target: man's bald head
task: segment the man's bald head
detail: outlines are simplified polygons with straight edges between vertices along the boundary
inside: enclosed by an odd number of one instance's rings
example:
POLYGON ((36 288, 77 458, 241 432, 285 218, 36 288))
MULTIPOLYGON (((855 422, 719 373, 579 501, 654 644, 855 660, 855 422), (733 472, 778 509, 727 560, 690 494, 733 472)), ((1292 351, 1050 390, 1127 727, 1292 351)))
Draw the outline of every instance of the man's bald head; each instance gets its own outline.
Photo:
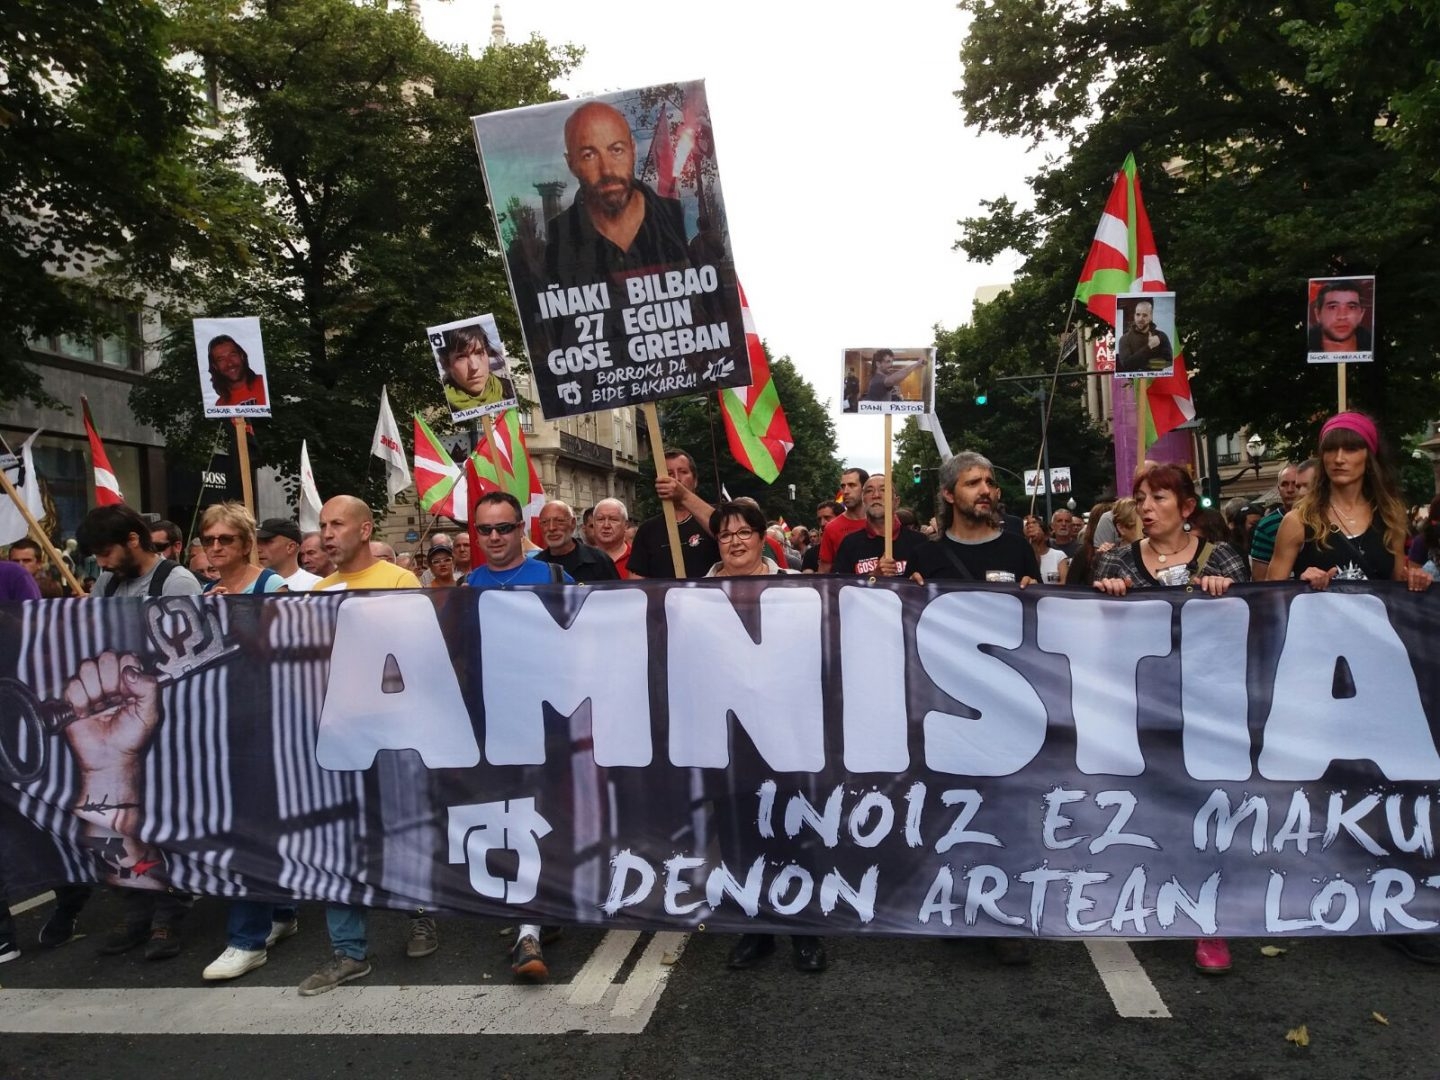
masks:
POLYGON ((347 494, 330 498, 322 507, 320 525, 324 550, 339 571, 349 573, 361 571, 374 564, 376 560, 369 547, 369 541, 374 529, 374 518, 369 506, 361 499, 347 494))
POLYGON ((592 101, 581 106, 567 118, 564 128, 566 163, 581 187, 581 197, 587 210, 593 215, 615 218, 626 210, 635 194, 634 181, 636 147, 628 122, 616 108, 603 102, 592 101))

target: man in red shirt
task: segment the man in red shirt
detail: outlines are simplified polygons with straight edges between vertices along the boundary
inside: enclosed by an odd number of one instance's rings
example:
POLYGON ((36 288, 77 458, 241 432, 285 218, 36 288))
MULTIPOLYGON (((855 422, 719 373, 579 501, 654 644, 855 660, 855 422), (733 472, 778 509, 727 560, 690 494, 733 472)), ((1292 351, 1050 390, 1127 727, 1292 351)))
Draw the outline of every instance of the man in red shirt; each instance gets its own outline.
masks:
POLYGON ((849 534, 865 527, 865 517, 861 507, 861 494, 863 486, 870 476, 863 468, 846 469, 842 474, 840 488, 840 499, 843 504, 843 512, 826 526, 821 538, 818 565, 818 573, 825 574, 832 572, 839 543, 849 534))

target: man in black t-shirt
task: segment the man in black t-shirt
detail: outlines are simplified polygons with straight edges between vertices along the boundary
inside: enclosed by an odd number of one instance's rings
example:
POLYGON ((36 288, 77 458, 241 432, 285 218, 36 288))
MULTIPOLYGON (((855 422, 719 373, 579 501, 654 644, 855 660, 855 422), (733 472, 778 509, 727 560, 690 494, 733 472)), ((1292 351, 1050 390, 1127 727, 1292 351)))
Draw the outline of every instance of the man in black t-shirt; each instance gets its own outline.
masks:
POLYGON ((989 580, 1012 581, 1024 587, 1040 580, 1040 569, 1033 549, 1024 537, 1001 529, 995 523, 994 510, 999 494, 990 461, 975 451, 963 451, 947 460, 941 467, 939 475, 941 494, 951 511, 944 535, 937 541, 938 557, 926 578, 985 581, 989 580))
MULTIPOLYGON (((683 450, 667 450, 665 456, 668 476, 656 479, 656 491, 661 499, 672 502, 676 507, 685 578, 702 578, 720 558, 719 546, 707 530, 713 507, 695 493, 696 479, 693 459, 683 450)), ((664 514, 659 514, 641 523, 635 535, 627 568, 628 577, 632 579, 650 578, 675 579, 673 561, 664 514)))
POLYGON ((915 531, 902 528, 899 518, 892 516, 892 558, 887 562, 884 557, 884 525, 888 494, 884 474, 877 474, 868 478, 862 487, 861 500, 866 526, 844 537, 837 548, 832 572, 838 574, 902 576, 919 572, 922 576, 935 565, 934 544, 915 531))

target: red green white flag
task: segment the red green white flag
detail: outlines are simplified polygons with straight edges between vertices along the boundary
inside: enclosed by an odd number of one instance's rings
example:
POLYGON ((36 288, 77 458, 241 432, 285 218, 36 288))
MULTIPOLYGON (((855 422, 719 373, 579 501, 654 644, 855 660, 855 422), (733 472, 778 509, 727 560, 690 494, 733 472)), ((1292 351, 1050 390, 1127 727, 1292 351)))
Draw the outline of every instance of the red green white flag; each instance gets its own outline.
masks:
MULTIPOLYGON (((1116 320, 1116 296, 1123 293, 1168 291, 1141 191, 1134 156, 1129 154, 1117 176, 1097 229, 1074 296, 1094 314, 1114 328, 1116 320)), ((1172 375, 1147 381, 1148 423, 1144 438, 1146 447, 1196 415, 1183 356, 1177 348, 1172 375)))
MULTIPOLYGON (((468 502, 465 520, 473 521, 472 509, 480 497, 489 492, 499 490, 507 491, 519 501, 532 541, 544 545, 539 529, 538 516, 546 501, 543 486, 525 443, 518 410, 511 407, 494 419, 494 429, 499 469, 492 457, 487 440, 482 438, 467 462, 468 502)), ((478 552, 480 548, 477 539, 472 542, 472 551, 478 552)))
POLYGON ((720 390, 719 396, 728 442, 734 459, 769 484, 775 482, 794 443, 744 291, 740 288, 740 301, 753 382, 750 386, 720 390))
POLYGON ((449 517, 457 521, 467 521, 468 507, 466 493, 467 487, 465 473, 453 460, 420 415, 414 415, 414 473, 419 503, 426 512, 449 517))

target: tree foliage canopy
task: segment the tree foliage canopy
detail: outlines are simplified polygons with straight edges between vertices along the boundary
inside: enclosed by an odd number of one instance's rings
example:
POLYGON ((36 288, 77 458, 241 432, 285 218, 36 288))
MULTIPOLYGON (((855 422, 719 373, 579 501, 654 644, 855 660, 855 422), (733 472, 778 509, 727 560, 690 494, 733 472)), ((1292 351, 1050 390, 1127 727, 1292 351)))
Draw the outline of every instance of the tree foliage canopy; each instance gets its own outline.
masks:
POLYGON ((188 321, 194 316, 258 315, 262 322, 274 418, 256 423, 259 460, 294 474, 301 438, 307 438, 321 494, 344 491, 379 498, 380 475, 361 450, 369 445, 383 383, 398 415, 438 403, 438 384, 423 328, 468 315, 493 312, 506 342, 520 341, 468 117, 558 97, 551 84, 579 59, 578 49, 551 47, 541 40, 490 48, 477 57, 433 43, 405 11, 347 0, 179 0, 176 9, 176 42, 217 80, 224 105, 222 136, 237 159, 251 162, 268 212, 264 244, 249 265, 214 263, 198 268, 194 289, 174 298, 173 333, 165 362, 132 396, 137 412, 164 432, 172 452, 195 459, 208 451, 216 425, 201 418, 188 321))
POLYGON ((125 329, 96 297, 136 304, 146 290, 177 288, 188 264, 207 259, 244 263, 250 209, 225 170, 213 174, 209 143, 195 132, 203 102, 190 77, 169 65, 175 25, 153 0, 71 0, 6 5, 0 48, 0 278, 0 305, 8 316, 0 340, 0 403, 26 398, 50 404, 33 369, 26 365, 28 336, 91 336, 125 329))
POLYGON ((1161 0, 1035 2, 1031 0, 961 0, 973 22, 961 52, 965 86, 957 93, 969 120, 986 130, 1064 145, 1064 153, 1030 180, 1035 207, 1022 213, 1010 193, 987 204, 988 214, 964 223, 960 246, 979 260, 1013 247, 1026 259, 1012 303, 1039 317, 1010 323, 1037 346, 1060 328, 1114 171, 1134 151, 1168 284, 1179 294, 1179 320, 1199 412, 1213 430, 1227 433, 1246 425, 1298 447, 1311 446, 1321 418, 1336 407, 1335 370, 1304 364, 1305 281, 1310 277, 1373 274, 1378 278, 1376 363, 1349 366, 1350 401, 1377 414, 1395 440, 1438 411, 1440 384, 1434 377, 1440 346, 1427 310, 1440 288, 1440 166, 1440 12, 1395 0, 1281 0, 1263 7, 1237 0, 1178 5, 1161 0))

